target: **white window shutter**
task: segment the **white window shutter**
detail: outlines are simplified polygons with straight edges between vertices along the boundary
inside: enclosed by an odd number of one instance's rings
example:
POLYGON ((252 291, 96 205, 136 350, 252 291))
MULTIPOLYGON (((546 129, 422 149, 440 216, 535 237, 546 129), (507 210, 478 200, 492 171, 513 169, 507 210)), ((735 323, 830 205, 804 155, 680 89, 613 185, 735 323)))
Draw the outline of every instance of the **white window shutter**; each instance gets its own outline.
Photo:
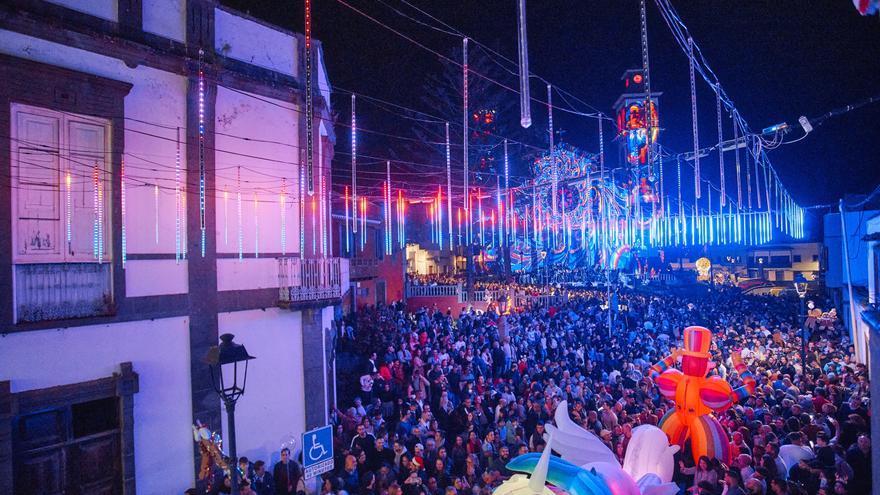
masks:
POLYGON ((96 219, 95 204, 96 192, 94 174, 97 166, 98 185, 102 188, 103 206, 102 228, 103 234, 103 261, 110 260, 110 241, 112 200, 109 169, 110 165, 109 154, 105 152, 107 133, 104 123, 68 118, 66 123, 68 162, 74 184, 71 202, 71 243, 67 261, 95 261, 95 239, 96 219))
POLYGON ((17 262, 58 261, 64 254, 64 243, 61 225, 62 210, 59 201, 59 188, 61 181, 59 166, 59 137, 60 120, 56 117, 27 112, 18 112, 16 116, 15 149, 15 191, 16 205, 15 212, 16 229, 15 233, 16 245, 14 253, 17 262))

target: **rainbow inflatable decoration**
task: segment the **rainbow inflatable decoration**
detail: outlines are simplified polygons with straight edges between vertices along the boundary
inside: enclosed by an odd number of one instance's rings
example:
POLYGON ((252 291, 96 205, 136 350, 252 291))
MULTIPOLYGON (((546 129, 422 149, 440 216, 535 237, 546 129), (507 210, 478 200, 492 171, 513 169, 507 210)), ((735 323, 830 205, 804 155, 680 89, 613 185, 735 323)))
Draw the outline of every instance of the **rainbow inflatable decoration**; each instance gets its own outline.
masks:
POLYGON ((718 376, 706 377, 710 367, 710 347, 713 339, 709 329, 692 325, 684 330, 684 349, 679 349, 652 367, 652 375, 662 394, 668 399, 675 401, 675 407, 661 419, 660 426, 672 445, 678 445, 683 449, 686 441, 690 439, 693 458, 696 463, 704 455, 730 464, 729 440, 721 425, 712 413, 721 413, 735 402, 743 401, 754 392, 756 381, 738 353, 731 354, 734 367, 744 381, 744 385, 734 390, 725 380, 718 376), (681 371, 672 367, 681 356, 681 371))
POLYGON ((546 445, 543 453, 529 453, 514 458, 507 465, 507 469, 522 474, 516 474, 496 488, 492 495, 550 495, 558 492, 548 489, 548 484, 571 495, 676 495, 679 486, 671 482, 674 468, 674 455, 678 450, 678 446, 670 446, 665 434, 657 426, 643 425, 634 428, 622 466, 611 451, 596 435, 573 422, 568 415, 567 401, 562 401, 556 408, 554 418, 556 425, 547 424, 546 445), (552 456, 551 452, 559 453, 561 457, 552 456))

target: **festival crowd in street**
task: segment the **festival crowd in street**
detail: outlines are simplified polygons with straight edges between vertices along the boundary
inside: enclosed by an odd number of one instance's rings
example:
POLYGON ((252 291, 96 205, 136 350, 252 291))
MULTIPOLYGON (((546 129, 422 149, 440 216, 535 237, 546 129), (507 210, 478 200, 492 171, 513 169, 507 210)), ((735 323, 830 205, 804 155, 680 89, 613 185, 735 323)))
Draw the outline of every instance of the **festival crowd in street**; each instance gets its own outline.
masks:
MULTIPOLYGON (((839 322, 820 327, 811 319, 806 324, 813 329, 807 347, 807 370, 802 369, 797 305, 790 298, 743 296, 738 289, 722 289, 694 298, 621 292, 613 330, 609 332, 604 292, 581 291, 561 305, 525 308, 506 315, 466 311, 454 318, 445 307, 406 312, 402 304, 359 311, 357 321, 339 322, 339 350, 357 353, 363 361, 355 375, 338 379, 352 381, 357 395, 334 409, 336 470, 322 477, 321 493, 380 495, 488 494, 512 474, 505 464, 522 453, 543 451, 545 423, 552 421, 556 406, 565 399, 572 420, 596 434, 622 462, 633 427, 643 424, 656 425, 671 406, 652 381, 650 367, 681 344, 681 331, 692 324, 712 329, 714 370, 736 387, 742 383, 731 363, 730 354, 739 351, 758 382, 754 395, 718 416, 730 439, 731 464, 703 457, 695 467, 688 451, 677 454, 675 480, 683 493, 704 495, 863 494, 871 490, 868 383, 866 366, 853 362, 853 350, 839 322), (778 454, 782 445, 798 446, 796 461, 786 465, 778 454)), ((275 479, 275 491, 254 491, 261 495, 284 492, 275 479)))

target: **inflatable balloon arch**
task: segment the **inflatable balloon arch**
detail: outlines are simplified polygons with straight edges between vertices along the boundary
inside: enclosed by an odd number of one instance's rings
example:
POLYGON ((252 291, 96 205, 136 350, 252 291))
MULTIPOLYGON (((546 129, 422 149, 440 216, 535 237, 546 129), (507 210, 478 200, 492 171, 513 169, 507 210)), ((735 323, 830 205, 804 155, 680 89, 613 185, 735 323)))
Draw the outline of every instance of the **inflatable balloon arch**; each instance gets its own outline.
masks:
POLYGON ((675 402, 675 406, 661 420, 659 426, 643 425, 634 428, 622 465, 606 444, 595 435, 573 422, 569 417, 567 401, 561 401, 554 414, 555 426, 548 424, 543 454, 529 453, 514 458, 506 466, 516 474, 493 491, 495 495, 554 494, 547 484, 573 495, 674 495, 680 490, 672 480, 674 469, 674 454, 684 448, 688 440, 695 463, 702 455, 730 463, 729 439, 713 413, 719 413, 750 396, 755 388, 755 379, 736 352, 731 358, 743 382, 743 386, 734 389, 719 376, 706 377, 711 367, 709 350, 712 342, 712 333, 704 327, 692 326, 684 330, 684 349, 678 349, 652 367, 652 375, 663 396, 675 402), (680 357, 681 370, 673 367, 680 357), (554 450, 559 456, 551 455, 554 450))

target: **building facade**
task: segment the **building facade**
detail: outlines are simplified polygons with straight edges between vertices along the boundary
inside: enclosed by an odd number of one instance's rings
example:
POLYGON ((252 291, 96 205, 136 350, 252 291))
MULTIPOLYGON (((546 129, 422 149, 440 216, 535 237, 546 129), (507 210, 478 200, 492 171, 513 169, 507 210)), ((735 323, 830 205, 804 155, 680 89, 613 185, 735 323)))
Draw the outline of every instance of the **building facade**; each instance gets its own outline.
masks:
POLYGON ((319 42, 312 47, 313 114, 306 115, 304 38, 206 0, 13 0, 0 4, 0 122, 5 130, 0 149, 0 404, 0 493, 179 493, 196 484, 198 452, 190 427, 197 419, 226 436, 227 426, 203 356, 228 332, 257 359, 250 363, 247 390, 236 409, 238 454, 273 463, 281 446, 307 429, 325 424, 332 399, 332 321, 348 285, 348 261, 332 257, 329 196, 334 138, 328 79, 319 42), (306 134, 310 122, 314 138, 309 161, 306 134))

